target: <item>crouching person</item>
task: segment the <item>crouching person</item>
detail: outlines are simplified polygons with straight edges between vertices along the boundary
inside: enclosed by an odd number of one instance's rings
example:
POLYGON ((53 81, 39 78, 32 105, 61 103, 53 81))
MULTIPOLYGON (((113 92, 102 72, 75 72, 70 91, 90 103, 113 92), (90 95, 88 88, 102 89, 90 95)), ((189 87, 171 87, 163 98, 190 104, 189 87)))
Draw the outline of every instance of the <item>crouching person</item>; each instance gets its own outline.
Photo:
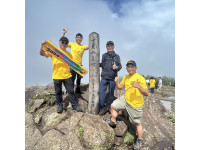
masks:
POLYGON ((140 149, 140 148, 143 143, 143 128, 141 124, 142 115, 143 111, 143 107, 144 103, 143 96, 149 96, 149 92, 147 87, 145 78, 136 72, 137 68, 135 61, 132 61, 132 60, 127 62, 126 66, 127 71, 129 74, 125 76, 124 76, 123 80, 119 83, 119 77, 115 77, 116 86, 120 89, 124 88, 125 86, 125 96, 122 96, 111 104, 111 114, 112 116, 110 122, 109 120, 109 125, 114 128, 116 127, 116 120, 118 113, 119 110, 125 110, 127 111, 129 115, 129 119, 132 124, 136 124, 137 135, 138 137, 136 142, 133 146, 134 149, 140 149))

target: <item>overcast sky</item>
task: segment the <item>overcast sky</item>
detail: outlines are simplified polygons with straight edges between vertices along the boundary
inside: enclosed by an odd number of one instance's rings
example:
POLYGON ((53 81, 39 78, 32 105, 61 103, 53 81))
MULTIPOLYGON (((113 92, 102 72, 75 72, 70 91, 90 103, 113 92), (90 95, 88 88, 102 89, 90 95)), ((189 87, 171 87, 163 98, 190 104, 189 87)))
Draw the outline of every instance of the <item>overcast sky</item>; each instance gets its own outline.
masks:
MULTIPOLYGON (((26 86, 39 84, 40 85, 46 85, 52 82, 52 63, 51 58, 46 58, 39 55, 41 41, 45 40, 49 40, 57 46, 63 28, 68 27, 69 29, 66 35, 71 42, 75 42, 75 35, 79 32, 83 34, 83 40, 82 44, 88 45, 89 35, 92 32, 97 32, 100 36, 100 60, 102 55, 102 54, 106 52, 106 42, 111 39, 115 44, 115 52, 121 56, 122 69, 119 73, 119 76, 123 76, 127 74, 125 66, 128 60, 135 60, 138 68, 137 72, 143 75, 152 75, 156 77, 161 76, 175 77, 175 4, 174 0, 41 0, 26 0, 25 7, 25 78, 26 86)), ((83 56, 83 66, 89 70, 89 54, 86 50, 83 56)), ((89 73, 82 80, 83 83, 88 83, 89 79, 89 73)))

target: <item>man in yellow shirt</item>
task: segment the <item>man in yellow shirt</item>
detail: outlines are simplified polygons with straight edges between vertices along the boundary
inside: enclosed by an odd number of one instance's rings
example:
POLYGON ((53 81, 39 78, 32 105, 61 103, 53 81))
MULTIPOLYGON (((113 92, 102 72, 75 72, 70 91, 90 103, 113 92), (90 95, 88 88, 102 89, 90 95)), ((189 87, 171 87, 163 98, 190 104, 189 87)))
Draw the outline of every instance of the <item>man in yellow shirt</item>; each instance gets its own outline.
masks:
POLYGON ((139 149, 143 143, 143 128, 141 124, 143 109, 144 102, 143 95, 148 97, 149 93, 149 92, 147 87, 145 78, 136 72, 137 68, 135 61, 131 60, 127 62, 126 66, 127 71, 129 74, 125 76, 124 76, 123 80, 119 83, 119 76, 115 77, 116 86, 120 89, 124 88, 125 86, 125 96, 122 96, 116 100, 111 104, 111 114, 112 116, 108 123, 111 127, 115 128, 116 126, 116 120, 118 113, 119 110, 125 110, 127 111, 129 115, 129 119, 132 124, 136 124, 137 135, 138 137, 136 143, 133 145, 134 149, 139 149))
MULTIPOLYGON (((74 93, 73 84, 72 80, 69 66, 65 64, 51 55, 52 54, 46 53, 46 52, 42 50, 42 45, 46 43, 46 41, 42 41, 40 51, 40 55, 46 57, 46 58, 51 57, 52 59, 53 71, 52 78, 54 82, 54 88, 55 88, 57 107, 58 105, 57 113, 61 113, 63 112, 63 108, 62 89, 62 83, 63 83, 66 89, 66 91, 68 91, 70 103, 72 104, 72 109, 76 110, 78 112, 82 112, 81 108, 78 105, 76 97, 74 93)), ((66 37, 62 37, 59 41, 59 45, 62 53, 66 54, 66 49, 69 42, 67 38, 66 37)))
POLYGON ((155 77, 151 77, 149 82, 150 84, 150 92, 153 93, 154 93, 155 86, 156 82, 154 78, 155 77))
MULTIPOLYGON (((84 51, 89 49, 90 48, 86 45, 81 45, 81 43, 83 39, 83 38, 82 34, 78 33, 75 38, 76 39, 76 43, 69 42, 68 47, 71 48, 71 53, 73 58, 73 62, 74 61, 80 65, 82 66, 82 58, 84 51)), ((70 71, 72 75, 73 85, 76 78, 76 84, 77 86, 75 92, 79 94, 83 94, 83 91, 81 91, 80 86, 82 76, 80 75, 72 69, 70 69, 70 71)), ((64 28, 62 33, 61 37, 64 37, 66 32, 67 32, 68 28, 64 28)))

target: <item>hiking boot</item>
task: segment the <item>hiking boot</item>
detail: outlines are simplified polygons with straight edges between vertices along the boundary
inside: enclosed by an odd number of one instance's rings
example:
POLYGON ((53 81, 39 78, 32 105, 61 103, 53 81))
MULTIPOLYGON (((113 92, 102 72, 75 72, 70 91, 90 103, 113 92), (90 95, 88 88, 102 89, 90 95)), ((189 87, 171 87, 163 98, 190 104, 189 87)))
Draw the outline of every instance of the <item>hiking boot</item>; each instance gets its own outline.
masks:
POLYGON ((62 113, 63 111, 63 105, 61 104, 59 104, 57 109, 57 113, 62 113))
POLYGON ((75 91, 75 93, 80 94, 84 94, 84 93, 80 88, 78 85, 75 91))
POLYGON ((140 150, 140 149, 143 144, 143 139, 139 139, 139 137, 134 145, 133 143, 133 150, 140 150))
POLYGON ((116 126, 116 122, 113 122, 111 118, 106 122, 108 123, 110 127, 115 128, 116 126))
POLYGON ((78 106, 73 107, 73 110, 76 110, 78 112, 83 112, 81 108, 78 106))
POLYGON ((107 107, 103 109, 101 109, 101 111, 99 113, 100 116, 105 115, 109 110, 109 108, 107 107))

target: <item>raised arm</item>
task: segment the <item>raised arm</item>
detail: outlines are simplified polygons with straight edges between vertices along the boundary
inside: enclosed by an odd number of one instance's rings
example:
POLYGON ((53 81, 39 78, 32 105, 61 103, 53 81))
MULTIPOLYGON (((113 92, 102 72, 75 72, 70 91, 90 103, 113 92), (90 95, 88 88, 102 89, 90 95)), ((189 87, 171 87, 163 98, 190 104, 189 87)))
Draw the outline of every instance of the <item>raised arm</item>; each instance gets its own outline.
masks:
POLYGON ((89 48, 89 46, 85 47, 85 50, 88 50, 89 48))
POLYGON ((120 84, 119 81, 119 76, 116 76, 115 78, 115 82, 118 89, 123 89, 124 87, 124 85, 120 84))
POLYGON ((67 27, 65 28, 63 28, 63 29, 61 37, 64 37, 68 29, 67 27))

